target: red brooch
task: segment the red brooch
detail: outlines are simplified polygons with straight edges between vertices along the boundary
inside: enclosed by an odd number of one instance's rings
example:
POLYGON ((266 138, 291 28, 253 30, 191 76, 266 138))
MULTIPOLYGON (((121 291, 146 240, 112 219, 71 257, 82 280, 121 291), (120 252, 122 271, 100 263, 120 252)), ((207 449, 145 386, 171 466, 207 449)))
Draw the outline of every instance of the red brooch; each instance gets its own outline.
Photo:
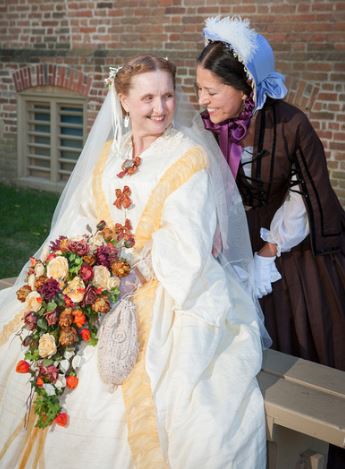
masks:
POLYGON ((120 178, 123 178, 126 174, 131 175, 137 172, 139 165, 140 167, 141 162, 141 158, 137 156, 138 157, 136 157, 132 159, 126 159, 121 166, 122 170, 121 172, 116 175, 120 178))
POLYGON ((116 198, 114 202, 114 205, 119 209, 123 208, 127 209, 132 205, 132 201, 130 197, 131 193, 131 191, 129 187, 128 186, 124 186, 123 190, 119 189, 115 189, 115 194, 116 198))
POLYGON ((115 225, 115 230, 117 237, 118 240, 124 240, 124 243, 127 248, 133 247, 135 243, 134 237, 132 231, 132 225, 130 220, 126 218, 124 226, 123 224, 117 223, 115 225))

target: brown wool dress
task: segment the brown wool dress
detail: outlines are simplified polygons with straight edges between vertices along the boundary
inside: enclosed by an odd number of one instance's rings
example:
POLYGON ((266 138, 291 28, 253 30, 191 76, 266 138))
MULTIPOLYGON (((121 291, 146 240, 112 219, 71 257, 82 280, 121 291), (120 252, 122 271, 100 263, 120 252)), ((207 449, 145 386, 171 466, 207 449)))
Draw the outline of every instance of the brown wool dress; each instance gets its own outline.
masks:
POLYGON ((257 114, 251 176, 247 178, 241 166, 237 178, 237 183, 247 210, 247 215, 253 250, 258 251, 264 244, 260 237, 260 228, 270 228, 271 221, 276 211, 282 204, 289 189, 301 191, 308 215, 310 234, 304 241, 276 259, 276 265, 283 278, 272 284, 273 289, 272 293, 262 298, 261 304, 265 317, 267 329, 273 340, 272 348, 287 353, 339 369, 345 370, 345 214, 330 184, 323 147, 306 116, 298 109, 282 101, 268 100, 263 109, 257 114), (296 184, 291 183, 292 174, 297 178, 296 184))

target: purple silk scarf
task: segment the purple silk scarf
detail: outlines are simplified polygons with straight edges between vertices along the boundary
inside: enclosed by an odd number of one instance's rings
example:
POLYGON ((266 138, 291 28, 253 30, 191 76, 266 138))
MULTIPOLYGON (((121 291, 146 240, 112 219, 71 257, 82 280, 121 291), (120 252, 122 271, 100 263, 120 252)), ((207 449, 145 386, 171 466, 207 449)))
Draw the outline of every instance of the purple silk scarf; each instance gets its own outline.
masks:
POLYGON ((244 101, 244 108, 238 117, 226 120, 218 124, 213 123, 210 119, 208 111, 206 110, 201 113, 201 117, 204 123, 205 129, 214 133, 217 137, 220 148, 230 168, 235 180, 237 175, 243 149, 240 144, 241 140, 246 136, 255 105, 255 104, 251 96, 244 101))

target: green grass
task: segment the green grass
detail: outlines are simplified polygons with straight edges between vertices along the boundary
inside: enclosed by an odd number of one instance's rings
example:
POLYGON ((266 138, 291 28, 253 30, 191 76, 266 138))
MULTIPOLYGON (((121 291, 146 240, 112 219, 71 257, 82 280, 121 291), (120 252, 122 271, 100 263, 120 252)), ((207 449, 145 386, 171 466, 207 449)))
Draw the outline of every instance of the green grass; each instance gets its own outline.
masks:
POLYGON ((36 190, 20 189, 6 185, 0 184, 0 278, 16 276, 20 271, 23 265, 28 259, 40 246, 46 237, 48 233, 53 212, 57 203, 59 195, 36 190))

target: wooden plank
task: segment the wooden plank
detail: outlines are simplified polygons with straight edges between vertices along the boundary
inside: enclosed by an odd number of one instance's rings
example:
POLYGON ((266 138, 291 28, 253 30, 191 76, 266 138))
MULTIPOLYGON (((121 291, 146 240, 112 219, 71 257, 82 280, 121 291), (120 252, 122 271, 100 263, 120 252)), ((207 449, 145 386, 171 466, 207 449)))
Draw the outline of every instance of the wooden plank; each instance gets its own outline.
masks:
POLYGON ((258 376, 259 383, 264 397, 266 414, 268 419, 274 424, 282 426, 290 429, 339 446, 344 448, 345 436, 345 398, 310 387, 299 384, 263 371, 258 376))
POLYGON ((272 350, 266 350, 264 353, 262 370, 273 375, 284 378, 289 381, 316 389, 340 397, 345 398, 345 372, 286 354, 272 350))
POLYGON ((16 279, 16 277, 11 278, 1 279, 0 280, 0 290, 6 288, 7 288, 13 285, 16 279))

